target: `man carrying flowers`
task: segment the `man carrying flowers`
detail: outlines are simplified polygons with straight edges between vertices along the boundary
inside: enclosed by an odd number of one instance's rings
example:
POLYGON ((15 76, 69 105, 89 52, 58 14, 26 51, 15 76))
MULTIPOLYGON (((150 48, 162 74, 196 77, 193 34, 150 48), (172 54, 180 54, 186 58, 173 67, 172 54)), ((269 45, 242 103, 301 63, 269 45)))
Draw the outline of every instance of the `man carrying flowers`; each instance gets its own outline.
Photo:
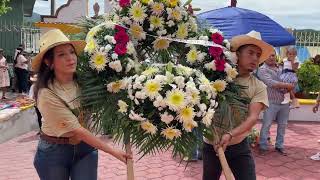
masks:
MULTIPOLYGON (((203 160, 203 180, 218 180, 220 177, 222 169, 221 164, 217 155, 217 150, 219 146, 224 148, 227 161, 236 179, 241 180, 255 180, 256 178, 254 161, 250 151, 250 147, 246 138, 252 128, 256 123, 260 114, 268 105, 268 100, 266 86, 251 74, 273 51, 272 46, 261 40, 261 36, 259 32, 252 31, 246 35, 240 35, 231 39, 231 50, 237 53, 236 54, 238 59, 238 68, 239 74, 235 81, 238 85, 246 87, 243 91, 242 96, 250 99, 250 103, 248 106, 248 113, 243 119, 242 116, 234 116, 235 118, 231 120, 232 126, 233 128, 229 131, 222 130, 221 138, 214 142, 210 142, 208 139, 204 139, 203 160)), ((234 113, 238 113, 235 109, 234 113)), ((226 117, 226 121, 230 122, 226 117)))

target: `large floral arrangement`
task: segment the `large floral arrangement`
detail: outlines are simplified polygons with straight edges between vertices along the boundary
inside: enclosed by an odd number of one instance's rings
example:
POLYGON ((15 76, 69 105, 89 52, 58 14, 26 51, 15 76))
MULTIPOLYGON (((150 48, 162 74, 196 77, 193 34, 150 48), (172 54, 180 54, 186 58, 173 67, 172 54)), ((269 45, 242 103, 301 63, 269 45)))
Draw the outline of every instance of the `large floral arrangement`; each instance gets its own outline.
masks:
POLYGON ((83 104, 87 111, 93 112, 92 119, 96 128, 102 125, 108 125, 118 141, 123 140, 127 143, 134 145, 143 155, 167 149, 172 147, 175 155, 190 156, 195 146, 202 141, 193 132, 197 131, 204 136, 210 139, 219 139, 221 134, 211 130, 220 129, 224 132, 232 128, 231 120, 234 116, 242 117, 243 113, 232 114, 236 108, 238 112, 245 112, 247 100, 239 96, 243 87, 236 85, 233 81, 238 74, 236 68, 236 61, 230 51, 230 43, 224 39, 222 32, 214 29, 206 29, 198 30, 195 18, 190 9, 186 7, 190 2, 184 5, 178 0, 120 0, 115 2, 114 13, 107 17, 102 17, 95 20, 86 20, 88 30, 86 38, 87 44, 85 56, 81 61, 79 70, 83 104))

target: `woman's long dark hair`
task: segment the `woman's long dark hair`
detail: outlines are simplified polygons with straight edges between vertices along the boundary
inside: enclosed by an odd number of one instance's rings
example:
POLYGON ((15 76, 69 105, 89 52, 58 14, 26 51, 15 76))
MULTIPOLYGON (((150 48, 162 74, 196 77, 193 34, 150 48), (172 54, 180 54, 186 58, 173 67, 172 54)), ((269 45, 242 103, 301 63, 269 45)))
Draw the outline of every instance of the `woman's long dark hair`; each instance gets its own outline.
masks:
POLYGON ((52 48, 46 52, 43 57, 42 60, 39 71, 38 72, 37 80, 35 84, 34 91, 34 95, 36 102, 38 98, 38 93, 40 89, 44 88, 48 88, 49 84, 52 83, 55 76, 54 74, 54 70, 51 68, 49 67, 53 64, 54 54, 54 48, 52 48), (48 66, 45 62, 46 59, 48 64, 48 66))

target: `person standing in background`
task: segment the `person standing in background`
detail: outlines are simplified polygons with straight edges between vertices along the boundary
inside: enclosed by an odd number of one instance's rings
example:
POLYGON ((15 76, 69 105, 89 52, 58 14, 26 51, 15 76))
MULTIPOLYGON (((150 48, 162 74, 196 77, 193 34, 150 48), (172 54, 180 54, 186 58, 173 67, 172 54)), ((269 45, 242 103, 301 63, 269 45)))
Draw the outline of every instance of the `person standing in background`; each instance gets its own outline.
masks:
POLYGON ((28 75, 29 77, 28 68, 29 60, 25 57, 25 53, 26 52, 22 51, 21 52, 17 54, 16 58, 16 62, 15 69, 16 67, 17 80, 19 93, 21 93, 26 94, 28 91, 28 75))
POLYGON ((10 86, 10 79, 9 75, 7 62, 5 56, 4 58, 4 53, 3 49, 0 49, 0 86, 2 93, 2 98, 1 98, 2 100, 7 99, 5 95, 6 92, 8 87, 10 86))

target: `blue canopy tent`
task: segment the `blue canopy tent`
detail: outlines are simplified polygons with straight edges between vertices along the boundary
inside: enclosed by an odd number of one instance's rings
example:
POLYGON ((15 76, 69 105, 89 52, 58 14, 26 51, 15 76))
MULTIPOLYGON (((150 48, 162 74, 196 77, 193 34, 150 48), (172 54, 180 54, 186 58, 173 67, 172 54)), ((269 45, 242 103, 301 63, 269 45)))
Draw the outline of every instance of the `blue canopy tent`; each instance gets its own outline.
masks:
POLYGON ((295 38, 279 24, 271 19, 265 15, 251 10, 241 8, 233 7, 226 7, 222 8, 200 13, 197 17, 201 24, 203 22, 209 24, 223 32, 224 36, 228 39, 230 39, 234 36, 242 34, 246 34, 252 30, 260 32, 262 36, 263 40, 276 47, 290 45, 295 45, 295 38))

